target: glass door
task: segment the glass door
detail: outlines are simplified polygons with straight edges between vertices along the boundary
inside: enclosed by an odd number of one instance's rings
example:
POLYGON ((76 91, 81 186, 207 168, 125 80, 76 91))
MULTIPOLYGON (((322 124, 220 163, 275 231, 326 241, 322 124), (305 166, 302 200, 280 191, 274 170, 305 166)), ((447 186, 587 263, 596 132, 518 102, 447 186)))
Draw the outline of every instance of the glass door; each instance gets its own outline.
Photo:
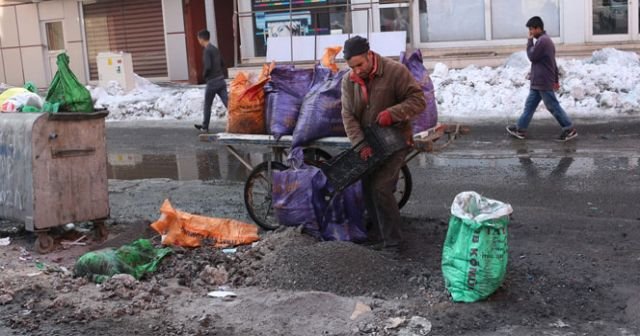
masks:
POLYGON ((591 13, 592 19, 592 37, 594 41, 603 41, 628 40, 635 32, 637 36, 636 30, 632 31, 631 26, 631 22, 636 22, 635 17, 632 21, 632 15, 638 15, 638 13, 630 10, 632 2, 637 2, 637 0, 592 0, 592 9, 591 13))

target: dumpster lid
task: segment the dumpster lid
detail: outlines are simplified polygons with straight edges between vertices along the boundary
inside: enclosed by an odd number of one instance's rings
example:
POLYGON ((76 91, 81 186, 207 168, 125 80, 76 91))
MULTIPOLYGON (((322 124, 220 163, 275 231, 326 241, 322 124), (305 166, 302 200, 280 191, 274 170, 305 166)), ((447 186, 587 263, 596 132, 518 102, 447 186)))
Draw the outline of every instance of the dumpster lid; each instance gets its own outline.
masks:
POLYGON ((48 116, 49 120, 55 120, 68 121, 77 120, 75 121, 85 120, 100 119, 105 118, 110 113, 105 109, 101 109, 91 113, 66 112, 50 113, 48 116))

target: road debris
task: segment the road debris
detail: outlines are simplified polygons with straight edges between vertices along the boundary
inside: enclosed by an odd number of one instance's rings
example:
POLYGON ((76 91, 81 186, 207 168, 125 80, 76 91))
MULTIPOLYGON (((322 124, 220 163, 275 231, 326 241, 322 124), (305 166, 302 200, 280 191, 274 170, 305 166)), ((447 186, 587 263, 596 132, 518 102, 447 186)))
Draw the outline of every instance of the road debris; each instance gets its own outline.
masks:
POLYGON ((11 242, 10 239, 10 237, 5 237, 7 238, 0 238, 0 246, 9 246, 11 242))
POLYGON ((355 320, 362 315, 368 313, 372 311, 371 307, 359 301, 358 301, 355 306, 354 310, 350 318, 351 320, 355 320))

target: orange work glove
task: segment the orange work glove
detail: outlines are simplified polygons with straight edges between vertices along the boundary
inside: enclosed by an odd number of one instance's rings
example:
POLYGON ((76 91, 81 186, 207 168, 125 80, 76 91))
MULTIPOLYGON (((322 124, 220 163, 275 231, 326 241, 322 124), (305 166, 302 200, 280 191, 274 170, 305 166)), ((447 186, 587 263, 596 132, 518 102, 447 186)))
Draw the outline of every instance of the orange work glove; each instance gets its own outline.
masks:
POLYGON ((373 150, 370 146, 366 146, 360 150, 360 156, 362 160, 367 161, 373 154, 373 150))
POLYGON ((393 120, 391 114, 388 110, 384 110, 384 111, 378 114, 376 121, 381 127, 387 127, 392 125, 393 124, 393 120))

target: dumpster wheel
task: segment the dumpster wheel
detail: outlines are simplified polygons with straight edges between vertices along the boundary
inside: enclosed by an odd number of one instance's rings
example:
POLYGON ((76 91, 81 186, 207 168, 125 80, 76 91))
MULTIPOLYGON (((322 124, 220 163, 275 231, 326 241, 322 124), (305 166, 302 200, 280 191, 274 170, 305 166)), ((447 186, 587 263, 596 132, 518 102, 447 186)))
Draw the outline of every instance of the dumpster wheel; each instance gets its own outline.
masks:
POLYGON ((94 222, 94 239, 99 242, 104 242, 107 238, 109 233, 104 220, 98 220, 94 222))
POLYGON ((52 251, 54 247, 54 239, 50 236, 48 232, 37 232, 37 237, 35 243, 35 248, 38 253, 42 254, 46 254, 52 251))

